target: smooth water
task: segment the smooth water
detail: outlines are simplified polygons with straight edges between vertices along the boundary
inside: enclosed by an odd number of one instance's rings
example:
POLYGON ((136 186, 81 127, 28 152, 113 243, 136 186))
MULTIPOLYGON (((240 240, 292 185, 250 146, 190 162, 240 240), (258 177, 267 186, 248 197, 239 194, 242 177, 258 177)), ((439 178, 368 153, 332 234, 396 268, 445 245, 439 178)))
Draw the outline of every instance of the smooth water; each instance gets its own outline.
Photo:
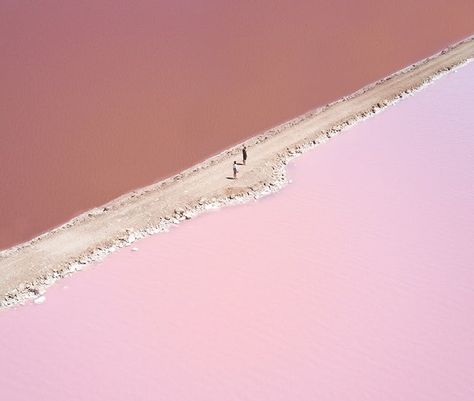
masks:
POLYGON ((472 34, 473 0, 404 0, 396 2, 391 0, 321 1, 265 0, 261 1, 183 0, 138 1, 92 0, 58 2, 50 0, 32 2, 1 0, 0 8, 0 249, 22 242, 68 220, 79 213, 104 203, 127 192, 178 172, 246 138, 315 107, 337 99, 472 34))
POLYGON ((474 399, 474 272, 473 268, 474 208, 474 114, 474 63, 450 74, 423 91, 367 121, 296 160, 290 170, 294 183, 278 194, 252 204, 224 209, 182 224, 170 232, 137 242, 135 253, 129 247, 108 257, 103 263, 61 281, 46 293, 46 302, 0 313, 0 399, 10 400, 167 400, 325 401, 358 400, 469 401, 474 399))

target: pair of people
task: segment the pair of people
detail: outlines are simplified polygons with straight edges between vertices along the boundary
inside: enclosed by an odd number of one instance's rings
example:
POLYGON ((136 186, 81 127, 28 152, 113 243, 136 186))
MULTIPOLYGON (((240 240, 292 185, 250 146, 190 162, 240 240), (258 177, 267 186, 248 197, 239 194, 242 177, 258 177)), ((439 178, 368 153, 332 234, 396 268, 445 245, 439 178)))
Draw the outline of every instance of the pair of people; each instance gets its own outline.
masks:
MULTIPOLYGON (((244 145, 242 149, 242 164, 245 165, 246 165, 247 155, 247 147, 244 145)), ((233 178, 236 179, 239 171, 237 162, 234 159, 233 166, 233 178)))

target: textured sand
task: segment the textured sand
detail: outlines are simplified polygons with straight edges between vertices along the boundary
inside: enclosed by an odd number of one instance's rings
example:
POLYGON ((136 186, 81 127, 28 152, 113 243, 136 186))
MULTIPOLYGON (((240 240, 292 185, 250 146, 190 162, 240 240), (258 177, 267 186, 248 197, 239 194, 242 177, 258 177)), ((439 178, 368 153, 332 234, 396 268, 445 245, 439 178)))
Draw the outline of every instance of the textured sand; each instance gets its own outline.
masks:
POLYGON ((1 306, 5 307, 35 296, 58 278, 79 269, 85 264, 147 235, 166 230, 169 225, 177 223, 209 208, 260 197, 281 187, 286 182, 285 165, 288 160, 298 154, 325 141, 345 128, 373 114, 418 89, 443 73, 466 62, 474 56, 474 36, 467 39, 434 56, 424 60, 336 102, 308 113, 253 138, 246 142, 249 149, 249 160, 247 166, 243 168, 237 182, 226 178, 231 175, 231 161, 240 159, 240 147, 234 147, 169 179, 126 195, 100 208, 89 211, 66 224, 29 242, 0 253, 0 292, 1 306))

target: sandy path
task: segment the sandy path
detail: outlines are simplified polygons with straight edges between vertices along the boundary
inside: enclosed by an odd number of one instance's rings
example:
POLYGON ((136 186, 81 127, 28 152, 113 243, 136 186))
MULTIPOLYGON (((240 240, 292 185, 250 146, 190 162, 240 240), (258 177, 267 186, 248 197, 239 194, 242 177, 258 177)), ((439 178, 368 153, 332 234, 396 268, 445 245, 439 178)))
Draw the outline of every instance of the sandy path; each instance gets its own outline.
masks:
POLYGON ((470 37, 439 54, 422 61, 332 104, 308 113, 246 141, 249 151, 248 165, 240 168, 241 172, 238 181, 230 180, 232 160, 240 160, 240 149, 236 147, 222 153, 171 178, 119 198, 103 207, 90 211, 62 226, 29 242, 0 253, 0 306, 4 307, 35 296, 58 278, 81 268, 83 264, 102 257, 120 246, 124 246, 143 236, 166 229, 169 225, 188 218, 210 206, 215 206, 260 196, 266 192, 276 190, 286 182, 284 166, 289 158, 326 140, 346 127, 371 115, 424 85, 433 78, 474 57, 474 37, 470 37))

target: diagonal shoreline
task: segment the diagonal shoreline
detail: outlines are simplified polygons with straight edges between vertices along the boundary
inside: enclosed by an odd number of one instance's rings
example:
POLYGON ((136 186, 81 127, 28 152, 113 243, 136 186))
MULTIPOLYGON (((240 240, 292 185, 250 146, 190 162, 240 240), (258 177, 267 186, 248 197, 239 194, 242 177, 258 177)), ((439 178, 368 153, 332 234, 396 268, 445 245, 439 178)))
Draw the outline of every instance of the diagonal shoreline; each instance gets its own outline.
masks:
POLYGON ((82 269, 85 264, 102 258, 107 254, 148 235, 165 231, 172 225, 192 217, 208 209, 238 203, 276 191, 287 183, 285 164, 293 157, 324 142, 344 129, 372 115, 423 87, 450 70, 465 63, 474 57, 474 35, 437 54, 410 66, 337 101, 307 113, 245 141, 249 149, 249 163, 241 172, 238 181, 227 180, 233 160, 240 157, 239 145, 229 149, 168 179, 125 195, 99 208, 93 209, 75 218, 69 222, 30 241, 0 252, 0 307, 7 307, 37 296, 56 280, 75 271, 82 269))

